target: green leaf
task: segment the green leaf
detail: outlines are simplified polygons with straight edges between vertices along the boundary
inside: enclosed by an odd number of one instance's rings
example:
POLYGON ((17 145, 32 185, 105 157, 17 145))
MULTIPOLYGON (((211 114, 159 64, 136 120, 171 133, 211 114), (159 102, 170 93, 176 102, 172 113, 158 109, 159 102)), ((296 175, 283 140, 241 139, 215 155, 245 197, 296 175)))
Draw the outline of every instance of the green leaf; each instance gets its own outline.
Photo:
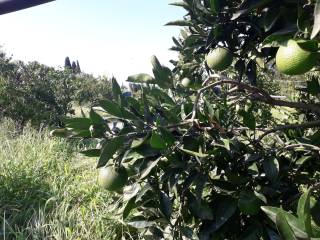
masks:
POLYGON ((241 115, 243 119, 243 124, 250 129, 253 130, 256 128, 256 122, 255 117, 252 111, 247 112, 244 110, 240 110, 239 113, 240 117, 241 115))
POLYGON ((314 11, 314 24, 313 29, 311 35, 311 39, 315 38, 318 33, 319 33, 320 29, 320 0, 317 0, 314 11))
POLYGON ((130 146, 131 149, 137 148, 141 146, 143 145, 141 144, 144 144, 150 136, 149 134, 145 136, 146 137, 134 139, 131 144, 131 148, 130 146))
POLYGON ((175 21, 171 21, 165 24, 165 26, 193 26, 192 22, 185 20, 177 20, 175 21))
POLYGON ((130 222, 127 224, 133 227, 138 229, 142 229, 150 227, 156 224, 154 222, 146 221, 132 221, 134 222, 130 222))
POLYGON ((103 118, 91 108, 89 115, 91 122, 93 125, 97 125, 104 124, 105 122, 103 118))
POLYGON ((192 156, 203 158, 208 157, 209 155, 204 153, 191 151, 183 148, 179 148, 180 150, 192 156))
POLYGON ((264 28, 267 33, 274 25, 279 18, 280 16, 280 11, 278 11, 278 9, 273 8, 269 8, 267 12, 265 13, 263 21, 264 25, 264 28))
POLYGON ((148 161, 146 168, 143 169, 141 174, 140 177, 141 180, 146 178, 147 177, 148 177, 151 172, 157 165, 161 158, 159 158, 157 159, 152 161, 148 161))
POLYGON ((107 99, 100 101, 99 104, 105 111, 111 115, 116 116, 114 117, 123 118, 121 109, 119 105, 107 99))
POLYGON ((165 141, 160 134, 155 131, 153 131, 152 134, 150 141, 150 145, 154 148, 159 149, 165 149, 167 146, 165 141))
POLYGON ((264 172, 265 172, 267 177, 271 182, 275 182, 277 180, 279 173, 279 164, 278 160, 274 157, 273 158, 269 158, 264 160, 263 162, 263 166, 264 172))
POLYGON ((172 203, 170 198, 165 192, 161 191, 160 191, 159 195, 160 207, 161 212, 163 213, 167 220, 170 220, 172 212, 172 203))
POLYGON ((91 123, 90 119, 86 118, 68 118, 63 120, 67 128, 71 128, 76 131, 81 130, 89 130, 91 123))
POLYGON ((99 157, 101 153, 101 149, 88 149, 90 150, 86 150, 80 151, 80 153, 88 157, 99 157))
POLYGON ((121 89, 116 79, 114 78, 112 78, 112 90, 113 98, 117 103, 121 105, 122 99, 122 94, 121 89))
POLYGON ((131 198, 125 205, 125 206, 122 212, 122 218, 125 219, 129 216, 130 212, 135 208, 136 208, 135 198, 131 198))
POLYGON ((137 120, 137 117, 132 113, 119 105, 118 104, 106 99, 99 102, 101 107, 109 114, 119 118, 124 119, 137 120))
POLYGON ((127 82, 138 83, 154 83, 154 78, 148 74, 142 73, 134 75, 128 77, 127 82))
POLYGON ((55 129, 51 131, 50 132, 50 136, 53 137, 60 137, 64 138, 68 137, 69 133, 70 134, 68 130, 64 128, 62 129, 55 129))
POLYGON ((175 6, 182 7, 188 10, 189 8, 189 6, 187 2, 183 1, 181 1, 177 2, 169 3, 169 5, 175 6))
POLYGON ((310 190, 308 190, 301 196, 298 203, 297 212, 301 228, 302 227, 304 229, 310 238, 312 235, 311 219, 310 206, 310 190))
POLYGON ((106 142, 103 147, 102 150, 98 163, 97 168, 104 167, 113 156, 123 145, 125 141, 125 137, 121 136, 110 139, 106 142))
POLYGON ((242 191, 240 194, 238 202, 238 206, 241 212, 246 213, 244 214, 254 215, 258 214, 260 212, 260 208, 263 202, 256 196, 254 192, 246 191, 242 191))
POLYGON ((156 56, 152 56, 151 61, 153 68, 153 72, 155 79, 156 84, 162 88, 166 88, 165 89, 172 87, 173 83, 173 79, 171 70, 168 68, 164 66, 162 66, 156 56))
POLYGON ((200 239, 210 239, 209 236, 213 233, 220 229, 236 212, 237 210, 237 204, 235 200, 230 198, 226 198, 222 199, 219 199, 219 200, 215 206, 214 218, 212 222, 204 227, 202 229, 199 235, 200 235, 200 239))
POLYGON ((204 100, 204 104, 205 102, 206 109, 210 118, 210 119, 214 119, 215 117, 215 112, 211 104, 205 99, 204 100))
POLYGON ((267 38, 266 37, 262 43, 262 46, 265 47, 280 47, 281 45, 285 45, 288 40, 292 38, 292 35, 290 34, 271 34, 273 35, 269 35, 267 38))
MULTIPOLYGON (((286 212, 285 212, 282 210, 284 214, 287 221, 293 230, 295 235, 296 236, 300 239, 308 239, 308 237, 306 233, 299 227, 300 223, 297 217, 296 217, 290 213, 286 212)), ((281 210, 282 209, 274 207, 266 206, 261 207, 261 208, 275 224, 276 222, 276 217, 277 215, 281 210)))
POLYGON ((126 186, 123 191, 123 199, 124 201, 128 201, 136 196, 137 196, 137 195, 141 189, 141 186, 137 183, 135 183, 129 186, 126 186))
POLYGON ((161 135, 163 140, 165 141, 166 145, 167 148, 174 145, 175 143, 175 138, 172 134, 172 133, 167 130, 166 129, 161 127, 162 128, 159 128, 161 135))
POLYGON ((320 95, 320 83, 318 79, 317 78, 313 78, 312 80, 307 82, 307 89, 308 93, 309 93, 314 96, 318 95, 319 93, 320 95))
POLYGON ((167 91, 161 89, 155 88, 153 89, 151 89, 150 94, 156 97, 160 100, 161 103, 166 103, 172 105, 176 104, 175 103, 171 97, 169 96, 167 91))
POLYGON ((196 216, 203 220, 213 220, 213 214, 211 209, 206 202, 200 199, 196 199, 196 197, 191 193, 190 192, 187 196, 188 200, 188 205, 192 214, 195 216, 196 216))
POLYGON ((252 10, 267 4, 273 0, 244 0, 239 7, 240 10, 233 14, 232 19, 233 20, 237 19, 238 18, 244 14, 245 14, 251 11, 252 10))
POLYGON ((297 240, 292 229, 288 223, 285 216, 284 211, 281 209, 280 209, 276 216, 276 222, 277 228, 282 238, 282 239, 289 240, 297 240))
POLYGON ((210 7, 213 14, 213 15, 217 15, 219 13, 220 9, 220 0, 210 0, 210 7))

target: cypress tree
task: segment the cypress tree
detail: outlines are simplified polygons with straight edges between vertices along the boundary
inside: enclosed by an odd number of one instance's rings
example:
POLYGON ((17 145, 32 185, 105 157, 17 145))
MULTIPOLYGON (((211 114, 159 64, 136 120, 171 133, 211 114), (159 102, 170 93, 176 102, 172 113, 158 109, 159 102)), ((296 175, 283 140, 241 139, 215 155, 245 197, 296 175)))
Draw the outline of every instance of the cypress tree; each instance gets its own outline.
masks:
POLYGON ((64 68, 67 69, 71 69, 72 68, 70 60, 68 56, 65 58, 65 63, 64 68))
POLYGON ((75 70, 77 70, 77 66, 75 62, 73 60, 72 65, 72 69, 74 73, 78 72, 75 70))
POLYGON ((77 66, 76 70, 77 68, 77 73, 81 73, 81 69, 79 63, 78 59, 76 63, 77 66))

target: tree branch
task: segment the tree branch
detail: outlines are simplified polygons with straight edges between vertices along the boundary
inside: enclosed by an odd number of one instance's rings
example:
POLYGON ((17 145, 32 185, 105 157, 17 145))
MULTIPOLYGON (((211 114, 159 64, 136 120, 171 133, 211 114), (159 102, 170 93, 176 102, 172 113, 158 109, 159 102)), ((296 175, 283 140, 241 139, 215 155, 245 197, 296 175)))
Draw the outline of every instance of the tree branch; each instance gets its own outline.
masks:
MULTIPOLYGON (((197 106, 201 93, 207 90, 216 86, 227 84, 235 85, 236 86, 241 90, 245 90, 254 93, 253 98, 256 100, 275 106, 284 106, 297 109, 306 110, 320 114, 320 104, 309 104, 301 102, 292 102, 276 99, 274 98, 265 91, 256 87, 243 83, 232 80, 224 76, 215 74, 215 75, 208 77, 208 78, 205 82, 207 83, 218 78, 223 79, 221 80, 216 82, 208 85, 202 88, 197 91, 197 96, 193 110, 194 110, 198 107, 197 106)), ((194 115, 195 111, 193 111, 194 115)))
POLYGON ((285 150, 295 148, 302 147, 312 149, 310 150, 320 151, 320 148, 316 146, 310 144, 300 143, 296 143, 298 144, 294 144, 286 146, 283 149, 285 150))
POLYGON ((257 140, 257 142, 261 141, 263 138, 269 134, 279 131, 283 130, 292 129, 303 129, 315 127, 320 127, 320 120, 316 120, 318 121, 305 122, 307 123, 299 124, 281 125, 272 129, 265 131, 257 140))

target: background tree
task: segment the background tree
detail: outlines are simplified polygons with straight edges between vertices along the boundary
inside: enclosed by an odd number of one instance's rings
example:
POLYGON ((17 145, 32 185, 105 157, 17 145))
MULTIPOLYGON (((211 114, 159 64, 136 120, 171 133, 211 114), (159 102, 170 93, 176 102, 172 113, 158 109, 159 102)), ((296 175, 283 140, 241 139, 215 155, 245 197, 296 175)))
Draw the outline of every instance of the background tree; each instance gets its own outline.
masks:
POLYGON ((72 61, 71 69, 72 69, 74 73, 77 73, 77 65, 75 61, 72 61))
POLYGON ((65 62, 64 67, 66 69, 71 69, 72 68, 70 60, 68 56, 65 58, 65 62))
POLYGON ((76 63, 77 67, 76 70, 77 68, 77 73, 81 73, 81 69, 80 66, 78 59, 76 63))

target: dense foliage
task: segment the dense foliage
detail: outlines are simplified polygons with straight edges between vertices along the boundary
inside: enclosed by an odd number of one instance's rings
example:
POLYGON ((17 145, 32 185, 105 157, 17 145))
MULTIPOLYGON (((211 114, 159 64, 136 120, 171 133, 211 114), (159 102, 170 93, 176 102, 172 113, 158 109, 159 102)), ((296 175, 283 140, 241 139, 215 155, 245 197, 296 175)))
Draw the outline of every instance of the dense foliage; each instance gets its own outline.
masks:
POLYGON ((301 90, 298 103, 275 98, 272 84, 263 81, 275 75, 274 59, 279 46, 285 44, 288 39, 312 39, 311 44, 317 44, 317 35, 319 31, 320 1, 261 0, 257 1, 184 0, 171 5, 181 6, 188 12, 183 20, 167 23, 184 27, 179 38, 173 38, 175 46, 171 49, 179 52, 179 59, 173 62, 174 70, 160 64, 156 56, 152 58, 153 76, 143 73, 128 77, 128 81, 142 85, 135 96, 140 98, 124 97, 118 84, 113 80, 113 100, 104 100, 91 109, 89 117, 66 119, 66 128, 53 131, 52 135, 81 138, 84 144, 83 154, 98 158, 98 169, 106 166, 121 169, 126 168, 129 175, 126 188, 119 192, 115 205, 119 210, 118 218, 127 225, 132 226, 142 239, 315 239, 320 238, 319 182, 320 174, 320 117, 320 82, 317 74, 310 76, 300 76, 307 82, 301 90), (232 52, 234 60, 232 67, 224 72, 211 71, 205 63, 205 56, 217 46, 227 48, 232 52), (185 77, 192 81, 190 86, 185 77), (115 121, 118 125, 111 127, 115 121))
POLYGON ((62 125, 62 118, 69 114, 74 114, 73 106, 77 105, 91 105, 95 100, 109 97, 111 89, 111 84, 108 78, 104 77, 97 78, 85 73, 74 73, 73 69, 58 70, 36 62, 24 63, 20 61, 13 61, 4 54, 6 53, 1 53, 0 60, 0 119, 4 117, 9 117, 16 121, 19 125, 23 126, 30 121, 35 127, 42 123, 49 125, 62 125))

